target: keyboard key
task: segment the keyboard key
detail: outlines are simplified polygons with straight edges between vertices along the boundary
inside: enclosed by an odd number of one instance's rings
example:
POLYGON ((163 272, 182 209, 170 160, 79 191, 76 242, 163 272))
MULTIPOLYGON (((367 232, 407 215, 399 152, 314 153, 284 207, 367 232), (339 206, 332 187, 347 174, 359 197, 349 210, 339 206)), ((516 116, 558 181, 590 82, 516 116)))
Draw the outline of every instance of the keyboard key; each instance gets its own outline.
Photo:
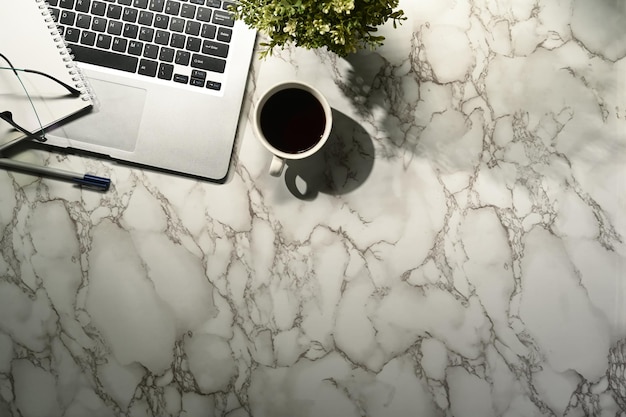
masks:
POLYGON ((165 1, 166 0, 150 0, 149 3, 149 10, 160 13, 164 11, 165 1))
POLYGON ((132 0, 118 0, 118 2, 120 5, 127 6, 131 6, 132 4, 132 0))
POLYGON ((199 52, 202 46, 202 42, 201 39, 193 37, 188 37, 187 40, 186 49, 190 51, 197 52, 199 52))
POLYGON ((127 48, 128 40, 123 38, 115 37, 113 40, 112 49, 117 52, 125 53, 127 48))
POLYGON ((199 21, 206 22, 210 22, 213 10, 209 8, 203 7, 199 7, 197 12, 196 19, 199 21))
POLYGON ((204 40, 202 48, 202 53, 206 55, 217 56, 217 57, 226 58, 228 54, 229 49, 229 45, 221 43, 208 40, 204 40))
POLYGON ((190 85, 198 87, 203 87, 204 85, 204 80, 191 77, 190 85))
POLYGON ((85 14, 79 13, 77 17, 75 25, 79 28, 85 29, 89 29, 91 26, 91 16, 85 14))
POLYGON ((73 44, 69 45, 77 61, 97 65, 129 72, 135 72, 137 68, 138 58, 127 56, 106 51, 89 48, 73 44))
POLYGON ((180 12, 181 17, 189 19, 195 19, 196 7, 195 5, 185 3, 185 4, 182 5, 181 14, 180 12))
POLYGON ((202 26, 202 30, 201 35, 203 38, 210 39, 214 39, 216 35, 217 28, 215 25, 207 24, 203 24, 202 26))
POLYGON ((174 62, 174 58, 175 50, 171 48, 163 47, 162 46, 159 56, 159 60, 162 61, 167 62, 169 63, 174 62))
POLYGON ((165 31, 159 30, 157 30, 156 33, 154 42, 160 45, 169 45, 170 37, 170 33, 165 31))
POLYGON ((193 68, 191 75, 192 78, 195 78, 205 80, 207 76, 207 72, 205 71, 194 69, 193 68))
POLYGON ((174 76, 173 80, 178 83, 180 83, 187 84, 189 81, 189 77, 185 75, 178 74, 174 74, 174 76))
POLYGON ((178 50, 179 51, 176 51, 175 63, 179 65, 188 66, 190 62, 191 57, 191 53, 190 52, 178 50))
POLYGON ((153 42, 155 34, 155 30, 153 28, 147 27, 141 27, 140 29, 139 36, 139 40, 146 42, 153 42))
POLYGON ((226 61, 218 58, 197 54, 193 54, 191 62, 191 67, 219 73, 223 73, 225 69, 226 61))
POLYGON ((58 6, 59 1, 57 0, 48 0, 49 7, 50 6, 54 7, 58 6))
POLYGON ((160 79, 171 80, 173 76, 174 67, 175 66, 171 64, 161 63, 159 66, 158 74, 158 78, 160 79))
POLYGON ((76 18, 76 14, 74 12, 70 11, 62 10, 60 14, 59 22, 64 25, 73 26, 76 18))
POLYGON ((201 24, 198 22, 190 20, 188 20, 186 24, 185 31, 186 34, 194 36, 198 36, 200 33, 201 24))
POLYGON ((74 0, 60 0, 59 5, 61 8, 68 9, 73 9, 74 7, 74 0))
POLYGON ((91 7, 91 0, 76 0, 75 9, 76 11, 85 13, 89 12, 89 11, 91 7))
POLYGON ((216 8, 220 8, 221 6, 221 1, 219 0, 207 0, 206 3, 207 6, 216 8))
POLYGON ((114 19, 120 19, 122 15, 123 8, 119 5, 115 4, 109 4, 107 8, 107 12, 106 16, 109 18, 114 19))
POLYGON ((220 10, 216 10, 213 16, 213 18, 212 23, 230 27, 234 27, 234 19, 231 13, 222 11, 220 10))
POLYGON ((138 58, 122 55, 107 51, 103 51, 98 49, 88 48, 78 45, 70 44, 70 48, 77 61, 89 64, 99 65, 104 67, 121 70, 121 71, 134 72, 137 70, 137 66, 138 58))
POLYGON ((84 31, 81 33, 80 42, 81 44, 89 46, 93 46, 95 43, 96 38, 96 34, 94 32, 84 31))
POLYGON ((222 7, 222 9, 227 10, 231 10, 231 6, 232 8, 236 7, 236 3, 229 1, 224 1, 222 7))
POLYGON ((181 34, 175 33, 171 35, 170 45, 171 47, 179 49, 184 49, 186 44, 186 36, 181 34))
POLYGON ((138 72, 139 74, 148 76, 153 77, 157 75, 158 62, 150 60, 145 59, 141 59, 139 63, 138 72))
POLYGON ((165 10, 164 10, 166 14, 171 15, 177 16, 179 14, 181 6, 181 3, 177 1, 172 0, 168 0, 165 6, 165 10))
POLYGON ((139 24, 147 26, 151 26, 153 22, 154 17, 154 13, 153 12, 145 11, 141 11, 139 14, 138 22, 139 24))
POLYGON ((108 23, 107 33, 114 35, 121 35, 123 30, 123 25, 120 21, 110 20, 108 23))
POLYGON ((138 35, 139 27, 139 26, 133 24, 127 23, 124 26, 123 32, 123 36, 127 38, 134 39, 136 39, 138 35))
POLYGON ((141 56, 143 51, 143 42, 133 40, 129 42, 128 47, 128 53, 132 55, 141 56))
POLYGON ((184 31, 185 25, 185 20, 177 17, 173 17, 170 21, 170 23, 169 27, 171 31, 181 33, 184 31))
POLYGON ((232 38, 232 30, 228 28, 224 27, 219 27, 217 34, 217 40, 222 42, 229 43, 231 43, 230 42, 232 38))
POLYGON ((154 25, 156 28, 165 29, 169 26, 169 17, 165 15, 159 14, 157 14, 155 18, 154 25))
POLYGON ((91 13, 98 16, 105 16, 107 8, 107 7, 106 3, 99 1, 93 1, 91 8, 91 13))
POLYGON ((138 10, 129 7, 125 7, 123 12, 122 19, 122 20, 126 22, 135 23, 137 22, 138 14, 138 10))
POLYGON ((220 90, 221 88, 221 83, 219 82, 211 81, 207 81, 206 84, 206 88, 213 90, 220 90))
POLYGON ((190 0, 191 3, 199 5, 204 5, 204 0, 190 0))
POLYGON ((152 44, 146 44, 144 50, 144 57, 153 59, 157 59, 159 54, 159 46, 152 44))
POLYGON ((69 27, 65 30, 64 37, 67 42, 79 42, 80 36, 80 30, 75 28, 74 28, 69 27))
POLYGON ((112 42, 112 38, 110 35, 102 34, 98 34, 96 40, 96 46, 99 48, 105 49, 109 49, 111 46, 112 42))
POLYGON ((140 9, 147 9, 149 1, 147 0, 134 0, 133 2, 133 6, 140 9))
POLYGON ((92 30, 96 31, 97 32, 105 32, 107 27, 107 20, 104 18, 99 17, 95 17, 92 22, 92 30))

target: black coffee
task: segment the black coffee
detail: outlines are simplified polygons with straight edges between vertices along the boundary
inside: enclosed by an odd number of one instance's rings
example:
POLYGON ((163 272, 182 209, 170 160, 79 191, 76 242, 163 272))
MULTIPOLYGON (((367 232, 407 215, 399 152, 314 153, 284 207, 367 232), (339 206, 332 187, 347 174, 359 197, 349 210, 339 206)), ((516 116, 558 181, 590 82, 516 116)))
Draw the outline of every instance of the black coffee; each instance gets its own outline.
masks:
POLYGON ((324 110, 321 104, 312 94, 307 91, 296 88, 289 88, 276 93, 268 99, 261 110, 260 121, 262 133, 270 144, 281 151, 288 153, 301 153, 313 148, 321 139, 325 129, 326 120, 324 110))

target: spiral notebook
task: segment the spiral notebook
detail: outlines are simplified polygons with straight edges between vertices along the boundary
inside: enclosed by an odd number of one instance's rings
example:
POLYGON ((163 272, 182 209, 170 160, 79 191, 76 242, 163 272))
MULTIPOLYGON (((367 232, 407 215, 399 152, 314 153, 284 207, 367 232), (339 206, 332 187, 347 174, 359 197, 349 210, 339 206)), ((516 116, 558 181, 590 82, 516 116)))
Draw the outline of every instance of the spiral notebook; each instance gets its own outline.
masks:
MULTIPOLYGON (((43 76, 18 71, 19 79, 4 60, 0 58, 0 89, 0 112, 10 111, 15 122, 30 132, 37 132, 43 127, 48 128, 82 112, 88 112, 93 106, 93 97, 78 68, 69 53, 43 0, 0 0, 0 52, 9 59, 16 69, 28 69, 44 72, 80 90, 83 94, 79 97, 71 96, 63 87, 43 76)), ((4 121, 0 119, 0 145, 25 135, 4 121)))

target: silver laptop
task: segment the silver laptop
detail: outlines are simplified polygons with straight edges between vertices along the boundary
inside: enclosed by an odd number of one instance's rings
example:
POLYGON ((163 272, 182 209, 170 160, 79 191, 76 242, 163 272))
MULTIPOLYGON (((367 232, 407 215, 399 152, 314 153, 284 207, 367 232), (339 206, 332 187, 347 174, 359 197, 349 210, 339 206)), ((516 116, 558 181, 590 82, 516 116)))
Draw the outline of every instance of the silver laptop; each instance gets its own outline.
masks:
POLYGON ((254 45, 256 33, 241 22, 233 19, 228 7, 232 2, 221 0, 48 0, 50 8, 71 51, 95 93, 96 107, 91 113, 48 132, 49 143, 54 146, 92 152, 120 161, 216 181, 224 180, 228 172, 254 45))

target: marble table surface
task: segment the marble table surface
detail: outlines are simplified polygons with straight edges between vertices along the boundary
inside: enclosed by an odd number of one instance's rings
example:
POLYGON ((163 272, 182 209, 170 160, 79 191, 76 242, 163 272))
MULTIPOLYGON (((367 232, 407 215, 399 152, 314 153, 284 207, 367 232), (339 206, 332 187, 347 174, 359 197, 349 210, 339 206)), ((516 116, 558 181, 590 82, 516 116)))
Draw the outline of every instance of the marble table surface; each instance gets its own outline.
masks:
POLYGON ((341 59, 323 52, 288 48, 264 61, 254 60, 231 172, 226 184, 215 184, 126 167, 84 157, 37 153, 28 156, 48 165, 111 176, 114 184, 109 193, 86 192, 62 182, 0 171, 0 416, 99 416, 360 417, 626 416, 626 30, 626 2, 610 0, 406 0, 400 3, 408 18, 400 28, 384 27, 385 46, 341 59), (270 84, 290 78, 311 82, 327 96, 334 113, 334 133, 322 153, 308 161, 289 164, 282 178, 268 176, 270 157, 253 135, 249 119, 251 104, 270 84))

